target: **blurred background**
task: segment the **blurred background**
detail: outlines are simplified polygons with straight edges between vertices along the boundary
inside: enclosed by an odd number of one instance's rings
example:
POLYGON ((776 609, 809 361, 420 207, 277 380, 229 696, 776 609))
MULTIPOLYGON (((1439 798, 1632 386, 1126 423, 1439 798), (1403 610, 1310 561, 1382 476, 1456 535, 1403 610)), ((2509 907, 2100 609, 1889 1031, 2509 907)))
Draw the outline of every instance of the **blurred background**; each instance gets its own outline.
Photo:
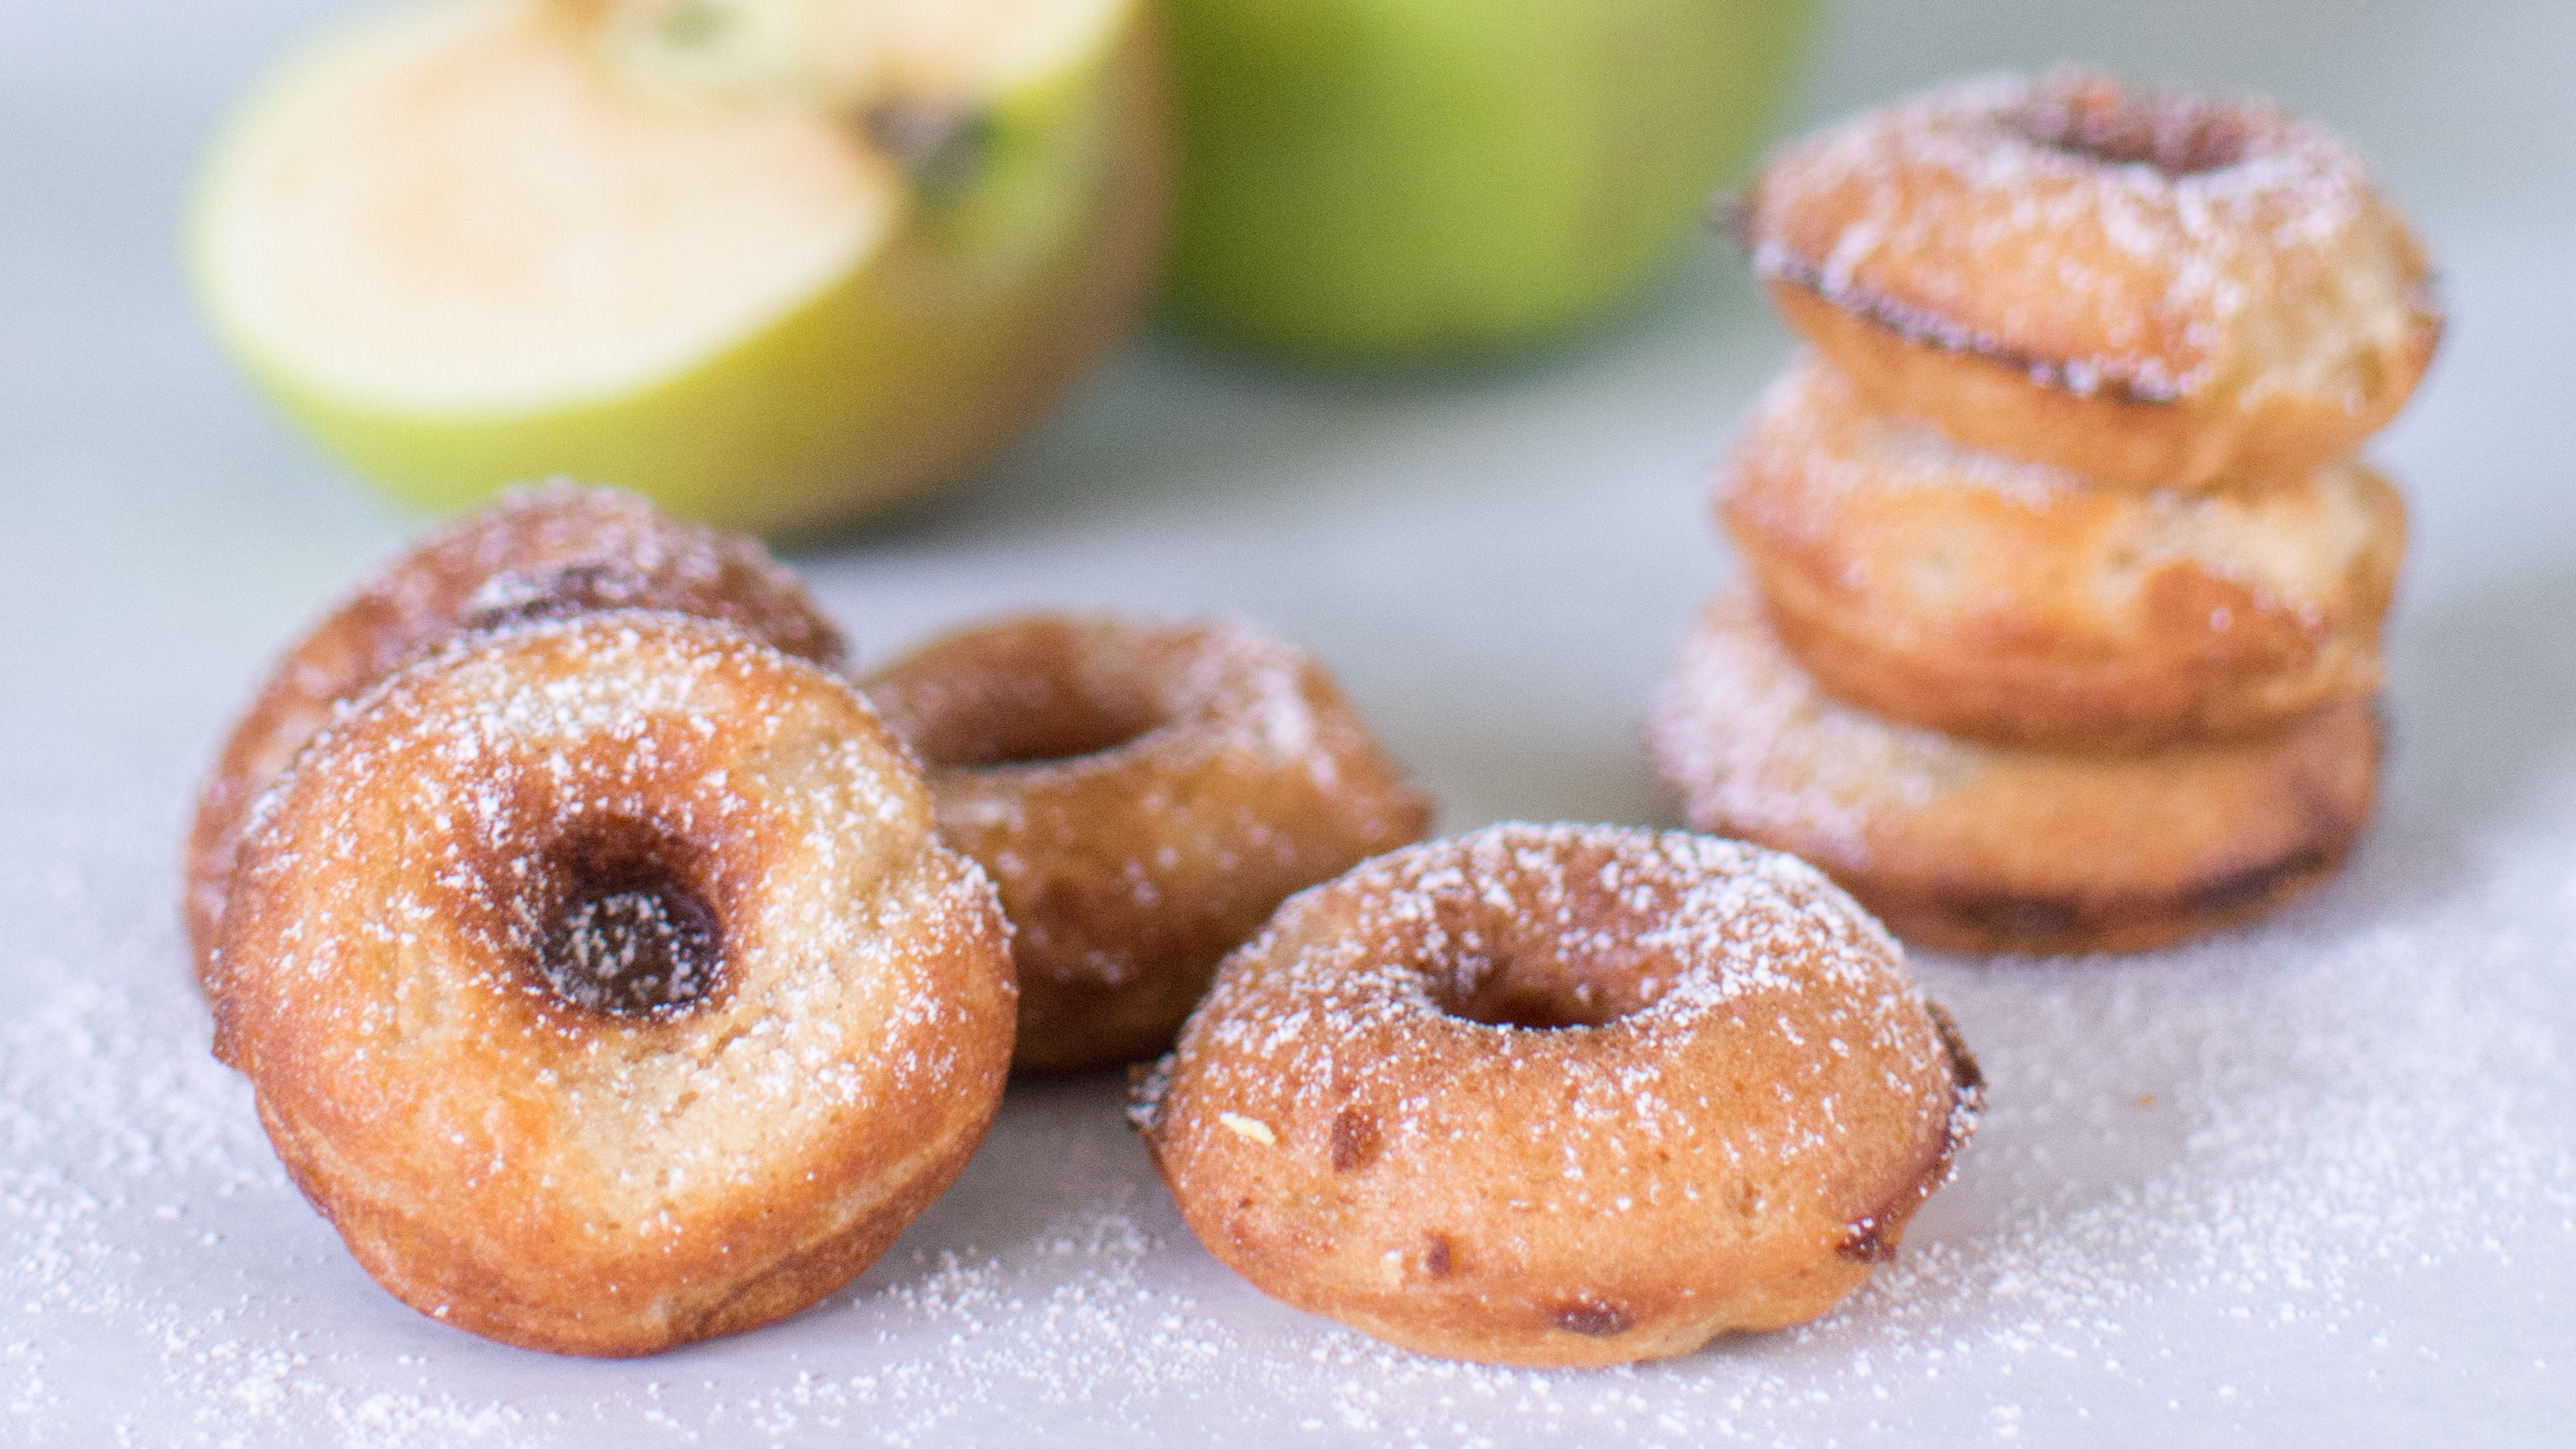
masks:
MULTIPOLYGON (((2348 877, 2273 935, 2088 977, 1927 968, 2018 1102, 1987 1128, 1984 1167, 1924 1215, 1928 1268, 1858 1325, 1699 1365, 1662 1431, 1706 1443, 1739 1418, 1762 1438, 1877 1434, 1851 1353, 1898 1356, 1907 1320, 1979 1348, 1887 1422, 2137 1443, 2322 1435, 2418 1442, 2474 1421, 2517 1443, 2575 1405, 2564 1342, 2570 1282, 2565 962, 2576 744, 2576 466, 2561 436, 2576 321, 2576 7, 2547 0, 2178 0, 2157 4, 1846 0, 1822 5, 1769 134, 1781 136, 1964 73, 2082 59, 2149 81, 2270 96, 2350 137, 2428 240, 2451 329, 2418 399, 2371 449, 2407 487, 2416 526, 2393 642, 2397 755, 2379 827, 2348 877), (2079 1362, 2013 1347, 2026 1245, 2087 1222, 2051 1291, 2100 1294, 2079 1362), (2268 1265, 2331 1262, 2308 1297, 2267 1285, 2214 1307, 2230 1230, 2268 1265), (2135 1098, 2172 1115, 2112 1146, 2082 1103, 2135 1098), (2351 1051, 2316 1059, 2289 1028, 2235 1035, 2303 1012, 2350 1030, 2351 1051), (2125 1022, 2143 1042, 2079 1062, 2103 1021, 2125 1022), (2091 1411, 2112 1399, 2145 1416, 2114 1434, 2091 1411)), ((209 337, 182 271, 181 221, 208 140, 267 65, 350 6, 315 0, 125 0, 113 6, 0 6, 0 682, 0 981, 90 1040, 77 1062, 10 1037, 12 1090, 94 1080, 26 1141, 200 1138, 120 1175, 63 1146, 8 1181, 26 1298, 94 1305, 44 1322, 95 1365, 0 1369, 58 1430, 118 1397, 105 1365, 150 1357, 140 1404, 268 1403, 202 1358, 205 1341, 286 1355, 295 1312, 321 1312, 345 1354, 275 1380, 510 1398, 566 1382, 495 1360, 437 1380, 385 1366, 422 1343, 365 1288, 226 1121, 125 1104, 108 1069, 198 1053, 204 1028, 169 918, 170 862, 194 779, 264 660, 425 516, 362 484, 280 415, 209 337), (246 1186, 222 1249, 149 1214, 160 1182, 198 1183, 218 1167, 246 1186), (291 1313, 248 1276, 265 1254, 324 1285, 291 1313), (121 993, 62 1008, 66 979, 121 993), (31 1244, 104 1244, 54 1264, 31 1244)), ((1695 603, 1733 567, 1704 503, 1709 471, 1792 345, 1726 242, 1696 230, 1639 294, 1530 349, 1418 367, 1319 368, 1219 343, 1159 312, 1002 462, 937 500, 788 550, 871 661, 969 615, 1009 605, 1099 604, 1243 613, 1321 651, 1388 742, 1441 798, 1444 831, 1509 816, 1660 822, 1671 816, 1637 745, 1638 719, 1695 603)), ((1103 1202, 1140 1202, 1113 1123, 1077 1178, 1103 1202)), ((1028 1211, 925 1219, 923 1243, 992 1248, 1028 1211)), ((588 1365, 576 1390, 611 1428, 661 1402, 588 1365)), ((1449 1425, 1441 1384, 1415 1375, 1377 1426, 1449 1425)), ((793 1336, 768 1340, 757 1375, 801 1373, 793 1336)), ((1599 1426, 1636 1384, 1583 1380, 1599 1426)), ((247 1120, 229 1076, 188 1087, 247 1120)), ((1307 1351, 1289 1327, 1264 1327, 1261 1352, 1307 1351)), ((1183 1272, 1195 1300, 1262 1312, 1183 1272)), ((1261 1392, 1331 1394, 1285 1370, 1261 1392)))
MULTIPOLYGON (((1705 473, 1789 345, 1728 244, 1702 230, 1640 291, 1570 333, 1495 359, 1426 369, 1310 370, 1200 341, 1160 319, 1088 377, 1030 441, 954 494, 802 552, 873 657, 974 605, 1044 599, 1243 610, 1310 639, 1400 715, 1538 691, 1539 741, 1619 730, 1725 557, 1700 506, 1705 473), (1418 649, 1353 647, 1397 626, 1418 649), (1535 615, 1500 648, 1495 620, 1535 615)), ((262 657, 421 517, 362 486, 272 409, 210 339, 181 274, 182 215, 209 139, 267 66, 352 6, 271 2, 0 10, 0 491, 0 599, 30 729, 174 772, 155 783, 173 791, 262 657), (100 657, 151 658, 150 680, 105 687, 91 663, 100 657)), ((2576 490, 2535 484, 2558 460, 2547 435, 2575 305, 2562 259, 2576 229, 2576 106, 2564 81, 2576 13, 2551 3, 1920 4, 1848 0, 1819 10, 1771 134, 1783 135, 1962 73, 2083 58, 2153 81, 2270 95, 2350 136, 2431 242, 2454 322, 2430 382, 2378 447, 2413 485, 2420 528, 2409 581, 2417 597, 2566 538, 2576 490), (2467 525, 2501 509, 2523 522, 2499 533, 2467 525)), ((1573 764, 1569 789, 1463 780, 1469 812, 1634 814, 1658 809, 1636 766, 1573 764)), ((9 789, 49 797, 65 778, 38 749, 0 761, 9 789)), ((1389 728, 1458 758, 1455 730, 1417 716, 1389 728)), ((1480 729, 1532 712, 1479 709, 1480 729)))

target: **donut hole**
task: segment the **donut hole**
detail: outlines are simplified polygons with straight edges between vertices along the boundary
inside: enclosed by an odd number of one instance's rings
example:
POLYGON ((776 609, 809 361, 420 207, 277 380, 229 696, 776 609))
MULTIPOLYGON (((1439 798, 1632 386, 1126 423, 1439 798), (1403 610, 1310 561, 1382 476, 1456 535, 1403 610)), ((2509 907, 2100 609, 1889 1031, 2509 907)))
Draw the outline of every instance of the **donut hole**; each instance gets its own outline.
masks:
POLYGON ((471 632, 572 617, 581 614, 650 603, 651 581, 633 565, 617 561, 589 561, 525 570, 503 570, 488 577, 467 601, 459 617, 459 629, 471 632))
POLYGON ((1127 697, 1075 696, 1047 712, 1020 717, 1011 729, 995 735, 991 758, 973 762, 979 765, 1043 764, 1103 753, 1128 744, 1157 728, 1163 721, 1146 700, 1127 697))
POLYGON ((1561 958, 1550 951, 1532 949, 1472 956, 1430 973, 1433 1004, 1450 1016, 1484 1025, 1539 1030, 1604 1026, 1651 1005, 1662 984, 1655 975, 1628 970, 1585 969, 1605 964, 1561 958))
POLYGON ((1101 754, 1129 744, 1167 723, 1167 714, 1150 692, 1127 681, 1052 677, 1015 680, 1014 687, 959 700, 914 731, 911 742, 929 766, 945 768, 989 768, 1045 764, 1101 754))
POLYGON ((2010 120, 2015 131, 2036 144, 2106 166, 2144 165, 2171 179, 2223 170, 2247 160, 2254 139, 2242 114, 2206 103, 2139 95, 2103 82, 2044 94, 2010 120))
POLYGON ((543 875, 559 883, 536 965, 545 985, 563 1001, 581 1010, 622 1017, 679 1015, 707 999, 719 985, 723 964, 723 939, 717 914, 695 882, 693 851, 681 840, 642 822, 615 819, 591 822, 556 845, 543 875))

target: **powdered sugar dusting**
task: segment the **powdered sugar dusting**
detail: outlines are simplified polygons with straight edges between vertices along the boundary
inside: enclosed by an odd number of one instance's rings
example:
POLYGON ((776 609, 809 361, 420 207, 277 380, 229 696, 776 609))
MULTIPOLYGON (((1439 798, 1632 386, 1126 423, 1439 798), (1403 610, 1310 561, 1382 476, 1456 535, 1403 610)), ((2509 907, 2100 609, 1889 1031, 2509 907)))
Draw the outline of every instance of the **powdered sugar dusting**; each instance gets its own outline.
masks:
POLYGON ((2274 392, 2320 395, 2359 411, 2370 403, 2388 358, 2436 322, 2420 250, 2347 147, 2320 127, 2264 105, 2131 90, 2097 73, 2064 70, 2042 78, 1983 77, 1871 112, 1792 144, 1764 170, 1754 210, 1753 262, 1765 280, 1790 282, 1938 346, 2015 360, 2041 381, 2075 392, 2168 403, 2227 387, 2249 400, 2274 392))
MULTIPOLYGON (((1293 1071, 1317 1084, 1402 1063, 1334 1061, 1334 1047, 1376 1021, 1451 1019, 1506 971, 1543 972, 1534 954, 1565 965, 1568 980, 1547 979, 1541 989, 1562 987, 1572 1007, 1650 1034, 1691 1032, 1712 1011, 1750 995, 1818 990, 1903 991, 1901 951, 1879 926, 1813 868, 1791 856, 1713 837, 1566 825, 1509 825, 1380 858, 1290 903, 1212 993, 1200 1049, 1246 1050, 1259 1068, 1293 1071), (1284 977, 1301 1010, 1284 1018, 1228 1010, 1234 997, 1274 971, 1284 977)), ((1496 1047, 1508 1051, 1519 1028, 1505 1023, 1496 1047)))

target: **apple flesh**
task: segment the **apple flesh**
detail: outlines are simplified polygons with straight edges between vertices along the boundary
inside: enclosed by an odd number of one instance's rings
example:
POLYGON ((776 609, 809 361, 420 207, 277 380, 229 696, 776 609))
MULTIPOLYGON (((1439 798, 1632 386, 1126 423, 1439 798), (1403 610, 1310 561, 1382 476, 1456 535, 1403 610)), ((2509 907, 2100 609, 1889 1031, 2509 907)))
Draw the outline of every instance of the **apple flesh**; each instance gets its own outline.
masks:
POLYGON ((1184 320, 1223 339, 1328 359, 1491 351, 1565 329, 1628 294, 1673 253, 1729 170, 1746 159, 1784 87, 1808 17, 1801 0, 1166 0, 1182 126, 1182 168, 1168 298, 1184 320))
POLYGON ((215 152, 195 216, 192 262, 215 327, 287 410, 361 472, 433 508, 470 504, 510 481, 561 473, 638 489, 675 513, 776 535, 833 527, 967 475, 1027 428, 1131 321, 1152 285, 1167 211, 1168 161, 1158 39, 1139 0, 435 0, 360 23, 292 64, 264 90, 215 152))

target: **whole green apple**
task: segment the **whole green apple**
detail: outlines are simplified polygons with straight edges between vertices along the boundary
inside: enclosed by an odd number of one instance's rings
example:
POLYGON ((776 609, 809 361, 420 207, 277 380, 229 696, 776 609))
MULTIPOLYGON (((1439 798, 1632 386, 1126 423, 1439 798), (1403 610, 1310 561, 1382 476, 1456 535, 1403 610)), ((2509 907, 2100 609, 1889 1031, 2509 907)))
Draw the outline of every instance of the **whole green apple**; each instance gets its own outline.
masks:
POLYGON ((1182 118, 1182 171, 1168 298, 1187 322, 1226 339, 1310 356, 1353 359, 1493 350, 1568 327, 1627 294, 1674 252, 1716 186, 1749 152, 1785 85, 1808 23, 1808 0, 1165 0, 1182 118))

